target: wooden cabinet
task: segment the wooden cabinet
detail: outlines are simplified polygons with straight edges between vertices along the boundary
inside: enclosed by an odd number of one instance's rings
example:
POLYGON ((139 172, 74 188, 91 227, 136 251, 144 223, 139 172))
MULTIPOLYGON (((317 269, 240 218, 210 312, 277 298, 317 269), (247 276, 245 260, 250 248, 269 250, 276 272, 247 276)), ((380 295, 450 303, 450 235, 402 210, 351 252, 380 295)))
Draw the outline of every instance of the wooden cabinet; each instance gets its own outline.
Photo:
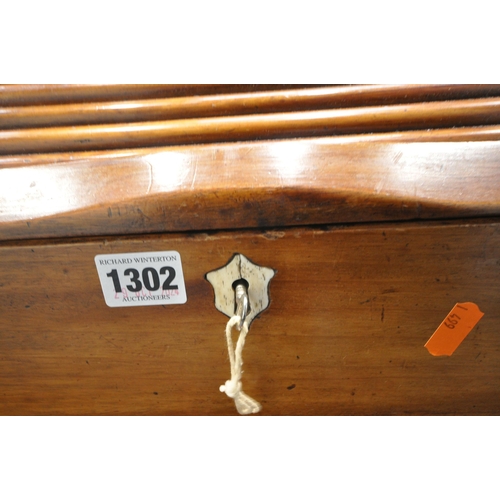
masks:
POLYGON ((251 324, 244 351, 243 389, 262 404, 262 415, 496 414, 500 409, 500 149, 497 124, 498 86, 364 86, 277 88, 177 88, 109 88, 51 87, 52 99, 60 91, 60 103, 48 104, 48 89, 1 87, 0 102, 13 118, 0 133, 0 342, 0 414, 234 415, 234 403, 218 390, 230 374, 224 330, 228 319, 214 307, 214 292, 204 275, 226 264, 236 252, 277 272, 270 284, 270 306, 251 324), (150 252, 173 251, 180 253, 187 300, 184 304, 107 307, 94 261, 96 255, 150 252), (451 356, 434 357, 423 346, 456 303, 474 302, 485 315, 451 356), (145 115, 100 119, 98 101, 121 101, 145 110, 145 115), (51 127, 43 116, 59 116, 51 127), (243 112, 251 103, 257 111, 243 112))

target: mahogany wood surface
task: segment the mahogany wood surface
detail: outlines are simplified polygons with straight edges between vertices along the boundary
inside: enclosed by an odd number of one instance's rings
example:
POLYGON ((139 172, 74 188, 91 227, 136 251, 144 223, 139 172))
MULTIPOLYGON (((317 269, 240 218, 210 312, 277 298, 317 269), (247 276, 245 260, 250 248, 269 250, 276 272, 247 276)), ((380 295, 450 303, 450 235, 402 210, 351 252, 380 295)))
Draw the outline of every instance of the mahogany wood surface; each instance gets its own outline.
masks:
POLYGON ((377 132, 478 125, 492 125, 500 123, 500 98, 486 98, 386 106, 375 106, 356 108, 216 117, 99 125, 6 130, 0 131, 0 154, 11 154, 98 149, 127 148, 167 145, 224 142, 251 140, 350 134, 368 132, 377 132))
POLYGON ((227 318, 215 309, 212 289, 204 274, 225 264, 235 252, 278 271, 270 286, 271 305, 251 326, 243 354, 244 363, 243 390, 262 404, 262 415, 313 415, 498 414, 500 410, 500 339, 498 328, 500 317, 500 219, 483 220, 358 224, 349 226, 298 228, 260 232, 252 230, 213 233, 179 234, 75 240, 10 242, 0 244, 0 319, 0 415, 92 414, 109 415, 236 415, 233 402, 218 389, 230 377, 224 329, 227 318), (183 305, 109 308, 105 305, 94 263, 95 254, 148 251, 152 250, 178 250, 182 259, 188 299, 183 305), (423 346, 456 302, 474 301, 485 315, 451 357, 433 357, 423 346))
POLYGON ((375 143, 331 144, 328 139, 232 144, 167 149, 148 155, 125 158, 90 159, 65 163, 0 168, 0 239, 151 233, 155 232, 274 227, 370 221, 449 218, 500 215, 500 144, 496 142, 424 143, 375 143))
MULTIPOLYGON (((496 141, 500 140, 500 125, 493 126, 457 127, 440 129, 414 130, 398 132, 358 134, 330 137, 314 140, 318 143, 324 141, 329 144, 343 144, 383 142, 398 142, 402 143, 415 142, 463 142, 496 141)), ((0 168, 24 165, 40 165, 50 163, 58 163, 84 159, 121 158, 146 155, 168 151, 177 151, 177 145, 167 148, 161 147, 109 150, 96 150, 72 152, 40 153, 0 156, 0 168)), ((252 143, 252 147, 261 147, 263 143, 268 145, 268 141, 256 141, 252 143)))
POLYGON ((254 114, 298 111, 320 109, 397 104, 415 102, 500 96, 500 85, 359 85, 349 86, 312 87, 295 89, 258 91, 224 94, 192 95, 175 98, 75 103, 60 105, 40 105, 0 108, 0 129, 47 127, 70 125, 134 122, 187 118, 254 114))
POLYGON ((0 85, 0 186, 0 415, 236 415, 233 402, 218 389, 230 376, 224 328, 227 318, 217 311, 206 273, 224 265, 236 252, 278 272, 270 285, 271 306, 252 324, 244 351, 243 389, 263 405, 262 415, 496 415, 500 409, 500 307, 500 94, 498 85, 368 85, 358 86, 268 85, 0 85), (181 254, 188 300, 178 305, 109 308, 105 303, 94 262, 96 254, 155 251, 174 250, 181 254), (485 315, 451 357, 433 357, 423 346, 457 302, 475 302, 485 315))
POLYGON ((174 97, 177 96, 209 94, 213 93, 246 92, 258 90, 270 90, 291 89, 311 86, 315 85, 287 84, 156 84, 125 85, 121 84, 113 85, 83 85, 73 84, 65 85, 43 84, 16 84, 12 85, 0 85, 0 106, 14 106, 37 105, 96 101, 174 97))

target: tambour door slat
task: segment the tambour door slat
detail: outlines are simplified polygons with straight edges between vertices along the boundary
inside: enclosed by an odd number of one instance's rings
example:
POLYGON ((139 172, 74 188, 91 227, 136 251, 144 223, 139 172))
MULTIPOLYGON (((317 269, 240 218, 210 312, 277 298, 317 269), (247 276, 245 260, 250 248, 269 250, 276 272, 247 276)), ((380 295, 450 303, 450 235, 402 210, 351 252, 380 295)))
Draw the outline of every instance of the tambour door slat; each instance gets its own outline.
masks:
POLYGON ((226 87, 222 87, 217 94, 188 96, 175 98, 76 103, 59 105, 8 107, 0 108, 0 129, 47 127, 70 125, 137 122, 155 120, 166 120, 186 118, 257 114, 262 113, 289 112, 320 109, 330 109, 458 99, 488 97, 500 95, 500 85, 457 85, 453 86, 441 85, 367 85, 362 86, 344 86, 316 87, 296 89, 259 91, 225 94, 226 87))
POLYGON ((465 100, 372 107, 254 115, 119 124, 8 130, 0 131, 0 154, 13 154, 59 151, 78 151, 92 149, 126 148, 133 147, 221 142, 262 139, 337 135, 368 132, 398 131, 413 129, 441 128, 455 126, 500 124, 500 98, 483 99, 465 100))
MULTIPOLYGON (((397 132, 356 134, 313 139, 311 144, 320 144, 324 143, 333 144, 373 143, 390 142, 394 143, 401 142, 405 143, 414 142, 463 142, 496 141, 500 140, 500 125, 494 126, 462 127, 397 132)), ((49 163, 56 163, 89 159, 120 158, 147 155, 170 151, 176 151, 179 146, 159 147, 128 149, 80 151, 76 152, 38 153, 20 155, 14 155, 0 156, 0 168, 26 165, 43 165, 49 163)), ((279 141, 256 141, 251 143, 252 147, 275 143, 280 145, 279 141)))
POLYGON ((0 85, 0 106, 11 106, 38 105, 75 102, 157 98, 226 92, 245 92, 258 90, 308 87, 312 85, 292 84, 168 84, 145 84, 133 85, 129 84, 105 85, 83 85, 75 84, 63 85, 41 84, 13 84, 11 85, 0 85))

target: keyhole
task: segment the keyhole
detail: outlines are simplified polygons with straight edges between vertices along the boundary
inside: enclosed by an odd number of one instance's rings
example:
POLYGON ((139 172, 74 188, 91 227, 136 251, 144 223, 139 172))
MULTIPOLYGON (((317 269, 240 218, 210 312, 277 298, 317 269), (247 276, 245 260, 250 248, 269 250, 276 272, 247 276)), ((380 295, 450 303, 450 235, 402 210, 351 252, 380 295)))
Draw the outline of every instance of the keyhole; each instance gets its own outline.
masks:
POLYGON ((235 292, 235 304, 234 313, 236 314, 238 311, 238 294, 242 292, 241 291, 240 288, 243 287, 246 295, 247 295, 247 303, 246 316, 251 310, 250 305, 248 299, 248 293, 249 285, 248 281, 242 278, 241 278, 237 280, 236 280, 232 283, 232 287, 235 292))
POLYGON ((243 285, 247 291, 248 294, 249 282, 243 278, 239 278, 241 279, 236 280, 232 283, 232 287, 234 291, 235 290, 237 285, 243 285))

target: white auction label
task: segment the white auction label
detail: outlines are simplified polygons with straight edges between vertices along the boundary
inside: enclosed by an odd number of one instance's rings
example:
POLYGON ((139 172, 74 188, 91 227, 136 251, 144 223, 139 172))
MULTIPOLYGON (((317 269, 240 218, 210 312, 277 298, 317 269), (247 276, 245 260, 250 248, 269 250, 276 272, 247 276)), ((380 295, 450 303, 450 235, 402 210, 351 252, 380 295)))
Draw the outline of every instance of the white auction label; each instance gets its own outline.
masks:
POLYGON ((128 253, 100 255, 94 257, 106 304, 110 307, 118 307, 181 304, 186 303, 187 299, 180 254, 176 251, 161 251, 157 252, 128 253))

